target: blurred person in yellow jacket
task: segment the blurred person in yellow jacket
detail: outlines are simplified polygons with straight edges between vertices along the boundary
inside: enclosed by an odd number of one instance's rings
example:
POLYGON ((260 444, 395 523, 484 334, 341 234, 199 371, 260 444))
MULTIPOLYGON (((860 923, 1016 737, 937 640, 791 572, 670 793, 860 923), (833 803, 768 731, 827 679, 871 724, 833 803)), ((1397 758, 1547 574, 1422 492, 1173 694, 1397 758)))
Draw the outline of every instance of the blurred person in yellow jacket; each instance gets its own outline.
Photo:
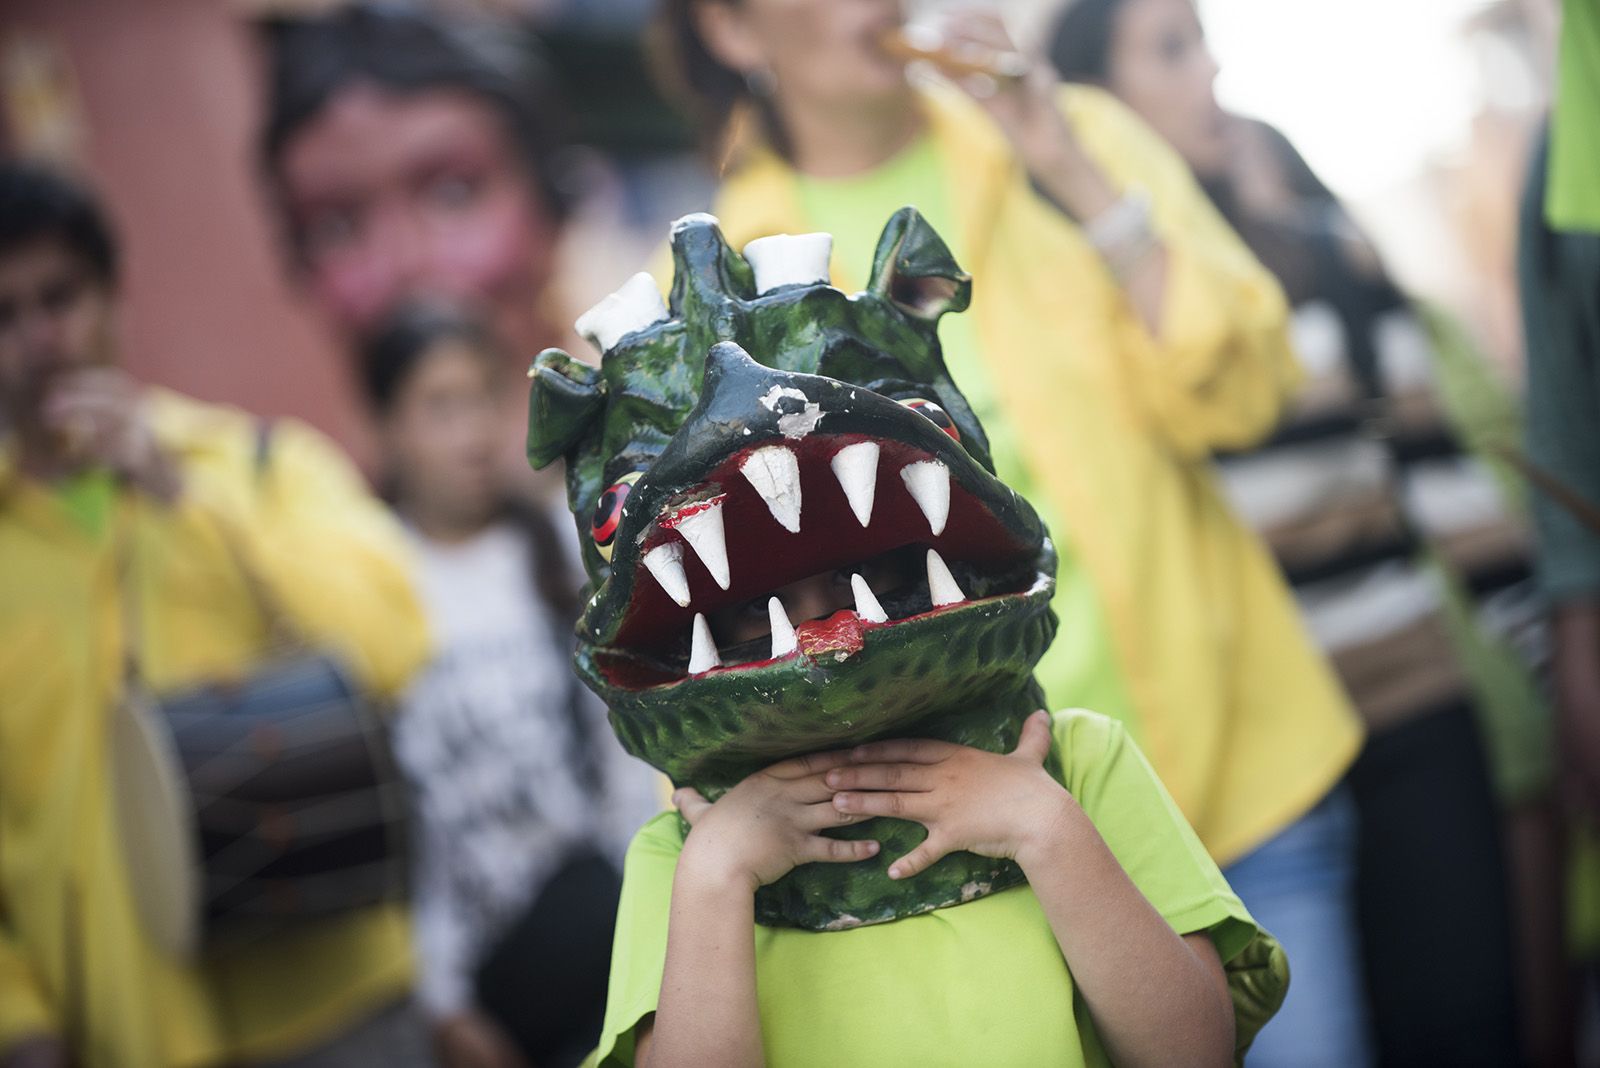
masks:
MULTIPOLYGON (((1502 434, 1513 403, 1472 398, 1500 393, 1482 358, 1451 338, 1461 332, 1402 292, 1350 215, 1283 134, 1265 123, 1223 111, 1212 89, 1218 70, 1193 0, 1069 0, 1056 16, 1048 53, 1062 78, 1112 91, 1181 154, 1212 202, 1286 290, 1304 382, 1273 435, 1247 449, 1218 452, 1219 477, 1236 511, 1272 548, 1316 642, 1330 660, 1368 728, 1367 743, 1347 778, 1362 830, 1357 868, 1361 944, 1378 1059, 1385 1064, 1493 1065, 1550 1062, 1531 1045, 1519 1051, 1518 1009, 1536 1009, 1546 1051, 1559 1042, 1560 1021, 1546 1015, 1562 982, 1554 866, 1533 859, 1548 851, 1548 716, 1531 673, 1545 643, 1530 568, 1528 535, 1489 449, 1476 456, 1471 443, 1502 434), (1524 989, 1514 984, 1513 944, 1522 955, 1524 989), (1509 857, 1519 861, 1508 886, 1509 857)), ((1307 1041, 1279 1019, 1266 1028, 1253 1056, 1307 1041)))
POLYGON ((1270 431, 1299 375, 1288 344, 1286 303, 1278 286, 1216 213, 1180 158, 1108 93, 1087 87, 1058 87, 1038 64, 1024 78, 974 75, 961 64, 1014 52, 1002 25, 990 14, 958 14, 942 30, 953 87, 919 87, 885 44, 903 18, 893 0, 668 0, 658 30, 665 71, 699 118, 706 143, 725 169, 713 210, 734 247, 766 234, 826 231, 834 235, 832 277, 846 293, 863 287, 873 239, 892 210, 911 203, 933 223, 974 278, 972 314, 941 325, 941 340, 950 370, 986 427, 999 476, 1038 506, 1062 554, 1055 605, 1063 635, 1037 669, 1052 706, 1087 706, 1122 719, 1223 871, 1250 859, 1299 930, 1285 938, 1295 979, 1284 1012, 1299 998, 1331 1064, 1367 1064, 1369 1047, 1353 911, 1355 813, 1342 778, 1361 745, 1363 729, 1324 658, 1315 650, 1271 556, 1228 507, 1209 468, 1212 450, 1246 446, 1270 431))
POLYGON ((180 960, 158 949, 137 913, 116 827, 110 768, 111 725, 122 700, 131 618, 142 676, 155 693, 249 670, 261 656, 270 632, 257 595, 265 588, 298 632, 344 657, 363 684, 380 693, 397 692, 426 654, 426 636, 398 532, 336 448, 306 427, 286 421, 273 425, 268 462, 257 459, 261 423, 247 415, 141 385, 116 366, 117 261, 115 244, 99 206, 77 184, 14 162, 0 167, 0 564, 0 1065, 165 1066, 225 1064, 423 1064, 427 1040, 405 1004, 410 981, 407 923, 400 906, 375 907, 313 922, 248 945, 180 960))

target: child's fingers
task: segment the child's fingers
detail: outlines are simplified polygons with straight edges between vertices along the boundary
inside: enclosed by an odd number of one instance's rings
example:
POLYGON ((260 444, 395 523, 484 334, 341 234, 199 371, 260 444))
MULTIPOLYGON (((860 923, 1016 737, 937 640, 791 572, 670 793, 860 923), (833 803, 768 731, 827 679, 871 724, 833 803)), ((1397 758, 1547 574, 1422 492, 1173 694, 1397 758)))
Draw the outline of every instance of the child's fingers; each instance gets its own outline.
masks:
POLYGON ((671 799, 673 803, 692 827, 698 818, 711 807, 711 802, 707 801, 694 787, 683 787, 674 792, 671 799))
POLYGON ((1052 739, 1051 718, 1047 712, 1040 710, 1032 714, 1025 722, 1017 745, 1011 755, 1041 765, 1048 754, 1052 739))
POLYGON ((828 800, 819 803, 806 805, 801 808, 797 822, 800 827, 808 831, 815 831, 834 826, 843 826, 862 822, 872 818, 870 814, 841 811, 828 800))
POLYGON ((850 840, 827 838, 819 835, 806 838, 801 850, 801 862, 825 862, 838 863, 864 860, 876 855, 881 845, 875 840, 850 840))
POLYGON ((849 763, 852 759, 850 750, 833 751, 814 753, 788 759, 772 765, 767 769, 767 773, 781 779, 793 779, 822 774, 832 768, 849 763))
POLYGON ((854 765, 833 769, 826 773, 825 783, 836 790, 897 790, 920 792, 932 789, 932 781, 927 765, 904 763, 854 765))
POLYGON ((950 849, 942 844, 931 834, 918 846, 891 864, 888 870, 889 877, 896 880, 911 877, 925 870, 948 853, 950 849))
POLYGON ((789 799, 800 804, 826 803, 836 791, 828 783, 822 774, 785 782, 783 789, 789 799))
POLYGON ((848 762, 858 764, 897 763, 933 764, 946 759, 961 748, 952 743, 928 739, 893 739, 861 745, 850 751, 848 762))
POLYGON ((926 812, 928 793, 914 792, 865 791, 861 792, 841 792, 834 795, 832 805, 841 812, 871 816, 883 816, 923 822, 926 812))

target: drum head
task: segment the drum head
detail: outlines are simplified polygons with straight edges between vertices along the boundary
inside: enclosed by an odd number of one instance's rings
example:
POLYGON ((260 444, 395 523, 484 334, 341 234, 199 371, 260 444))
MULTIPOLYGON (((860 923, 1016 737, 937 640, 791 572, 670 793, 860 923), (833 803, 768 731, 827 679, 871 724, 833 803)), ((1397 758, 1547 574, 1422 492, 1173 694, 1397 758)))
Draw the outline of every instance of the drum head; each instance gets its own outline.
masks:
POLYGON ((196 954, 200 940, 200 889, 195 820, 176 749, 159 710, 148 701, 131 696, 113 717, 112 758, 115 803, 124 856, 135 903, 146 930, 153 943, 175 957, 188 958, 196 954))

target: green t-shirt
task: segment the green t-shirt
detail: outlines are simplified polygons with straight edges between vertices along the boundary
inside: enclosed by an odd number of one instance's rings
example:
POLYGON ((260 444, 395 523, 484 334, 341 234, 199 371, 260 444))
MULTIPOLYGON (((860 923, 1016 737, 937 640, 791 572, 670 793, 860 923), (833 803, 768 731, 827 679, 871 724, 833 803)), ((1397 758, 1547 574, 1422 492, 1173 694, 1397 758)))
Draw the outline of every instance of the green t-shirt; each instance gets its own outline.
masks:
POLYGON ((92 539, 98 539, 105 531, 115 505, 117 488, 114 476, 105 470, 93 469, 75 475, 61 482, 57 488, 57 498, 79 527, 92 539))
MULTIPOLYGON (((1043 911, 1031 889, 1027 885, 892 923, 824 933, 758 926, 755 932, 758 1000, 766 1062, 776 1068, 788 1065, 1101 1065, 1109 1063, 1043 911)), ((1066 784, 1140 891, 1180 934, 1209 931, 1225 964, 1238 958, 1260 933, 1134 744, 1117 722, 1093 712, 1058 713, 1053 727, 1066 784)), ((590 1064, 632 1065, 637 1024, 656 1009, 664 965, 672 879, 683 841, 676 815, 657 816, 636 835, 627 856, 602 1040, 590 1064)))
MULTIPOLYGON (((1002 411, 982 356, 976 308, 941 319, 940 338, 947 369, 985 428, 998 477, 1032 504, 1053 534, 1060 559, 1053 607, 1062 624, 1058 636, 1035 671, 1051 707, 1086 706, 1133 724, 1132 706, 1117 669, 1099 598, 1088 573, 1072 556, 1053 503, 1041 493, 1012 424, 1002 411)), ((854 291, 867 274, 879 235, 893 211, 913 205, 948 242, 958 262, 969 262, 960 246, 961 230, 953 214, 933 138, 926 134, 886 163, 862 175, 839 179, 821 179, 796 175, 801 209, 812 229, 834 235, 837 283, 854 291)), ((982 301, 982 279, 974 285, 974 301, 982 301)))

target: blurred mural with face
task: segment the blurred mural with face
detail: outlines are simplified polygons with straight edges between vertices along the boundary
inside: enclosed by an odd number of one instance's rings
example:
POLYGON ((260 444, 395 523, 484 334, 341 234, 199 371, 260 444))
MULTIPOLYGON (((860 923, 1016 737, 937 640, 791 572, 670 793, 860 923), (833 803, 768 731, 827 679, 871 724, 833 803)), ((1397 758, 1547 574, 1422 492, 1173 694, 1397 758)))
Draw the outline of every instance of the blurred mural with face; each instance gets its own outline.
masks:
POLYGON ((280 159, 280 185, 304 284, 327 318, 349 337, 366 336, 402 301, 427 295, 479 305, 505 340, 519 346, 537 343, 536 299, 550 281, 556 225, 492 110, 466 93, 445 91, 398 95, 359 84, 339 95, 285 144, 280 159))
POLYGON ((347 342, 361 343, 380 329, 386 317, 406 301, 435 298, 466 307, 489 324, 508 353, 531 353, 562 339, 558 316, 546 308, 545 291, 553 275, 561 206, 552 175, 557 118, 532 39, 517 26, 358 3, 321 17, 275 21, 266 26, 272 69, 263 155, 298 279, 325 317, 347 342))

